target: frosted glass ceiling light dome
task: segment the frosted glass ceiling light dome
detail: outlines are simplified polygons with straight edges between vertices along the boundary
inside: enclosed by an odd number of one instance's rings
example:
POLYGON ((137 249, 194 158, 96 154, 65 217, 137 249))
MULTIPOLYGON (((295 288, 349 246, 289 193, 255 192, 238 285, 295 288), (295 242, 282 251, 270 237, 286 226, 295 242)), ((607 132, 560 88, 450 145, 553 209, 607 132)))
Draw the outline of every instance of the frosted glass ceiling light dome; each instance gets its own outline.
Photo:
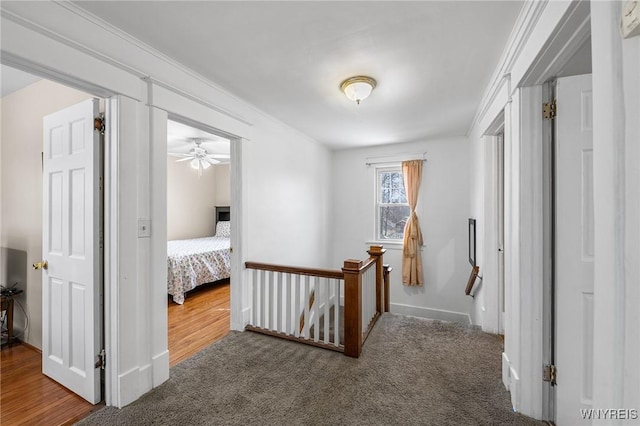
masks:
POLYGON ((358 104, 369 96, 374 88, 376 87, 376 82, 373 78, 366 76, 355 76, 346 80, 341 83, 341 89, 350 100, 354 101, 358 104))

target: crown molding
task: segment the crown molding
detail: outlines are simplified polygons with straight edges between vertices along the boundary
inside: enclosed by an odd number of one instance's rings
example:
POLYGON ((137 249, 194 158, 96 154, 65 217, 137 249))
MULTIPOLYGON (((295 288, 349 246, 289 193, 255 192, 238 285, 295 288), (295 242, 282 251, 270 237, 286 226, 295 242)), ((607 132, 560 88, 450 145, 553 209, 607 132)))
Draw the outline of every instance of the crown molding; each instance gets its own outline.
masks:
POLYGON ((504 84, 509 84, 509 97, 514 86, 511 83, 511 69, 525 47, 539 20, 548 4, 548 0, 541 0, 537 1, 526 1, 514 25, 514 29, 509 38, 506 45, 507 46, 496 68, 482 97, 475 115, 465 135, 470 136, 473 130, 483 118, 504 84))
POLYGON ((0 16, 21 26, 29 29, 48 38, 52 39, 92 57, 134 75, 139 78, 147 77, 145 73, 137 69, 127 65, 108 56, 100 53, 95 50, 50 30, 34 22, 5 9, 0 9, 0 16))
MULTIPOLYGON (((156 49, 125 32, 108 22, 77 5, 67 0, 55 1, 54 3, 83 19, 118 37, 128 43, 149 54, 200 82, 252 112, 261 116, 282 128, 290 131, 309 141, 313 142, 330 149, 327 145, 316 140, 306 134, 257 107, 250 102, 228 91, 202 75, 196 72, 156 49)), ((189 94, 183 90, 176 88, 170 84, 161 81, 146 74, 139 76, 147 81, 186 97, 205 106, 227 115, 245 124, 254 125, 248 119, 240 116, 203 99, 189 94)))

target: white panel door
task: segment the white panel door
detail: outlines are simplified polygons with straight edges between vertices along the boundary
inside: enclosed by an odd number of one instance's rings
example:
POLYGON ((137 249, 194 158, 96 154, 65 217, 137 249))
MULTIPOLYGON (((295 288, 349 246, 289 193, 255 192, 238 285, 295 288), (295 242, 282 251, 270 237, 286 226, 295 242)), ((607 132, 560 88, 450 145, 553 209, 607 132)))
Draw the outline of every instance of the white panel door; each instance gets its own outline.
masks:
POLYGON ((593 298, 594 276, 594 228, 593 171, 592 99, 591 74, 557 79, 556 91, 557 107, 556 130, 555 212, 556 218, 556 335, 557 397, 557 426, 574 425, 583 422, 580 410, 591 408, 593 391, 592 375, 593 367, 593 298))
POLYGON ((94 404, 101 400, 100 369, 94 366, 101 347, 101 298, 99 233, 100 229, 100 134, 94 130, 94 118, 99 114, 99 100, 91 99, 44 117, 43 190, 43 260, 49 264, 43 271, 43 334, 42 363, 43 373, 94 404))

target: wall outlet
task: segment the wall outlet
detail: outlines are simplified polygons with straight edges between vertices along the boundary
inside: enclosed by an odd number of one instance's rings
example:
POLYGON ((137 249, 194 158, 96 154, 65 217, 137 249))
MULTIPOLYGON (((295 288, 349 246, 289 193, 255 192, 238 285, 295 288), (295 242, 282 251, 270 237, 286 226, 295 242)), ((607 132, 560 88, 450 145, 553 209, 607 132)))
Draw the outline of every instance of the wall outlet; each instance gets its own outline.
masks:
POLYGON ((640 1, 636 0, 630 0, 624 5, 621 20, 621 28, 622 34, 625 39, 640 35, 640 1))
POLYGON ((151 220, 149 219, 143 218, 139 218, 138 221, 138 237, 141 238, 146 238, 150 237, 151 233, 151 220))

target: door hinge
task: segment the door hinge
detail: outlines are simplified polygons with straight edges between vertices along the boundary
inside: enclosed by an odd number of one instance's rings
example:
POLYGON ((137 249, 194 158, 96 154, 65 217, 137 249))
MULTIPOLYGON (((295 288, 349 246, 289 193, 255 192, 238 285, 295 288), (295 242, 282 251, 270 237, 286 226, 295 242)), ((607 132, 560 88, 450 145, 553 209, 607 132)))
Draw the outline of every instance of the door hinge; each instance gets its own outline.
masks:
POLYGON ((99 132, 102 135, 106 134, 105 133, 105 117, 103 113, 100 113, 99 116, 95 117, 94 120, 94 130, 99 132))
POLYGON ((106 353, 104 349, 102 349, 98 355, 97 358, 95 365, 95 368, 99 368, 104 370, 106 365, 106 353))
POLYGON ((550 384, 552 385, 556 385, 556 376, 557 372, 556 367, 555 365, 545 365, 543 371, 543 381, 552 383, 550 384))
POLYGON ((551 120, 555 119, 557 112, 557 107, 556 100, 554 100, 546 104, 545 102, 543 105, 543 115, 544 119, 548 119, 551 120))

